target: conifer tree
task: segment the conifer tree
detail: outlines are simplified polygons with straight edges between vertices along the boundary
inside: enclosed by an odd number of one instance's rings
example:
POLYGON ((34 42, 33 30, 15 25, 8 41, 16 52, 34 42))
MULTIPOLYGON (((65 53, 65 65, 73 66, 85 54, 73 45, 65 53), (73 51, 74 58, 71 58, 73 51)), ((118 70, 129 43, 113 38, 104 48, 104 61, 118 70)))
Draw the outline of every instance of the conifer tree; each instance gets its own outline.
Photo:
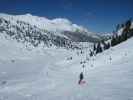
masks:
POLYGON ((102 51, 101 43, 99 42, 96 49, 96 54, 99 53, 103 52, 102 51))

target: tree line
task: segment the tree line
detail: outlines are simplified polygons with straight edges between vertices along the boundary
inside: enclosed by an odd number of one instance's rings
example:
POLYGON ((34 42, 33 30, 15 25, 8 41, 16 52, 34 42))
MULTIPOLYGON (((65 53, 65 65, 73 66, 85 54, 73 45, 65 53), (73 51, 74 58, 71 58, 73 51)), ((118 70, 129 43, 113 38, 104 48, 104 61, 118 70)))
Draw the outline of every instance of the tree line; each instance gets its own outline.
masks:
POLYGON ((133 37, 133 28, 131 27, 132 25, 132 19, 130 19, 125 22, 126 23, 118 24, 116 27, 116 31, 114 31, 112 37, 111 35, 111 39, 105 41, 103 40, 99 41, 101 42, 96 43, 93 45, 93 49, 91 50, 90 51, 90 56, 93 56, 104 51, 105 50, 109 49, 109 48, 117 45, 123 42, 132 37, 133 37), (122 34, 118 34, 119 29, 120 30, 122 30, 121 33, 122 34))

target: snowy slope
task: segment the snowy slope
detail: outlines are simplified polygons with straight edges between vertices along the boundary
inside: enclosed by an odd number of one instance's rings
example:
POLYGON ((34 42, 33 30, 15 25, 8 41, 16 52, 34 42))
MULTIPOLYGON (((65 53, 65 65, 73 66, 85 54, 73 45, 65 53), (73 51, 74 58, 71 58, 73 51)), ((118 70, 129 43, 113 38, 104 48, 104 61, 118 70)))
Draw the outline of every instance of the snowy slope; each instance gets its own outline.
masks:
POLYGON ((90 58, 88 56, 89 50, 83 50, 83 54, 80 54, 78 50, 70 50, 50 48, 35 48, 31 51, 26 49, 20 42, 20 44, 13 40, 7 39, 0 35, 0 99, 3 100, 132 100, 133 98, 133 66, 133 61, 132 63, 133 55, 133 38, 132 38, 125 42, 102 53, 97 55, 96 57, 90 58), (77 84, 79 74, 82 70, 84 71, 86 84, 81 86, 77 84), (85 66, 85 70, 82 69, 81 61, 86 61, 85 66), (72 60, 68 59, 72 56, 72 60))
MULTIPOLYGON (((39 29, 36 30, 40 30, 42 34, 42 31, 46 31, 43 33, 51 33, 53 35, 65 38, 70 39, 66 34, 63 33, 66 32, 66 31, 70 33, 79 34, 81 35, 78 35, 78 39, 81 38, 81 39, 77 41, 84 41, 82 37, 79 36, 84 36, 87 37, 87 41, 89 41, 91 39, 97 40, 97 41, 101 39, 102 38, 97 35, 97 34, 90 32, 85 28, 76 24, 74 24, 70 21, 68 19, 62 18, 56 18, 51 20, 44 17, 40 17, 31 15, 32 14, 18 15, 14 15, 2 14, 1 12, 0 16, 0 20, 4 19, 5 20, 9 22, 9 24, 16 26, 21 29, 22 29, 21 25, 22 24, 18 25, 19 22, 27 24, 31 27, 31 25, 34 29, 35 27, 39 29)), ((71 34, 71 37, 76 38, 72 35, 74 34, 71 34)), ((14 31, 16 31, 15 29, 14 31)), ((25 28, 25 25, 24 26, 25 28)), ((2 28, 3 30, 3 27, 2 28)))
POLYGON ((56 35, 51 32, 41 29, 33 25, 31 25, 28 23, 22 21, 16 20, 9 20, 5 17, 0 17, 0 34, 5 36, 6 35, 11 38, 17 41, 22 43, 26 43, 31 45, 35 47, 40 46, 38 45, 46 46, 50 47, 48 46, 66 47, 67 48, 74 47, 76 46, 72 46, 73 42, 72 44, 71 40, 64 36, 58 35, 56 33, 56 35))
POLYGON ((56 18, 51 20, 47 18, 43 17, 34 16, 30 14, 20 15, 14 15, 16 16, 12 15, 4 14, 0 14, 0 17, 4 17, 8 19, 9 20, 17 20, 27 22, 32 25, 34 25, 42 29, 45 29, 49 31, 59 32, 64 31, 70 31, 74 32, 74 31, 78 30, 82 32, 82 31, 84 32, 88 32, 88 30, 81 26, 79 26, 75 24, 74 24, 70 21, 68 19, 62 18, 56 18))

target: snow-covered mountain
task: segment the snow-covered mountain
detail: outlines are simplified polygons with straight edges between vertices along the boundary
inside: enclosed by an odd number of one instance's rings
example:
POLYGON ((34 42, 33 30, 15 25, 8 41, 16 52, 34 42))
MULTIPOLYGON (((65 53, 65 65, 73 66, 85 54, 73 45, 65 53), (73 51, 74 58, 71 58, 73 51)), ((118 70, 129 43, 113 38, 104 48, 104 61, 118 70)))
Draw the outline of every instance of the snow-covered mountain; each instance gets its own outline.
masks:
POLYGON ((31 15, 32 14, 18 15, 12 15, 4 14, 0 14, 1 17, 4 17, 8 19, 9 20, 17 20, 29 23, 29 24, 37 26, 39 28, 44 29, 50 31, 55 31, 53 32, 58 31, 56 32, 61 31, 76 31, 78 29, 81 31, 87 31, 86 29, 82 27, 75 24, 71 24, 73 23, 71 22, 67 19, 63 18, 59 18, 53 19, 51 20, 44 17, 40 17, 31 15))
POLYGON ((44 17, 40 17, 31 15, 32 14, 20 15, 16 15, 0 14, 0 33, 8 34, 9 35, 13 38, 23 42, 29 42, 35 46, 37 46, 41 43, 43 43, 46 45, 66 46, 67 44, 67 46, 73 42, 96 42, 100 40, 101 38, 96 34, 88 31, 88 30, 81 26, 79 26, 66 19, 60 18, 53 19, 51 20, 44 17))
POLYGON ((3 100, 100 100, 133 100, 133 94, 132 96, 133 90, 133 60, 132 62, 133 56, 133 38, 130 38, 129 40, 109 49, 102 53, 90 58, 89 55, 89 50, 83 50, 81 54, 79 50, 68 50, 61 48, 57 49, 53 48, 46 48, 42 49, 38 47, 33 49, 32 51, 27 50, 23 44, 18 42, 13 39, 8 38, 6 39, 3 34, 0 34, 0 99, 3 100), (79 85, 78 83, 80 71, 84 71, 84 78, 87 84, 79 85), (84 62, 85 67, 83 70, 81 62, 84 62))
MULTIPOLYGON (((29 14, 25 15, 18 15, 16 16, 4 14, 0 14, 0 100, 132 100, 133 98, 133 66, 133 45, 133 36, 120 43, 94 56, 90 56, 91 49, 93 48, 93 43, 98 41, 104 37, 105 39, 110 37, 113 35, 107 34, 98 35, 90 32, 86 29, 82 27, 75 24, 66 19, 59 18, 51 20, 41 17, 33 16, 29 14), (78 83, 79 79, 79 75, 82 71, 84 75, 84 80, 85 84, 79 85, 78 83), (56 48, 58 47, 77 48, 81 49, 72 49, 56 48), (47 48, 47 46, 51 46, 51 48, 47 48)), ((122 30, 118 30, 118 34, 122 34, 122 30)), ((105 42, 111 42, 111 38, 110 40, 105 42)))

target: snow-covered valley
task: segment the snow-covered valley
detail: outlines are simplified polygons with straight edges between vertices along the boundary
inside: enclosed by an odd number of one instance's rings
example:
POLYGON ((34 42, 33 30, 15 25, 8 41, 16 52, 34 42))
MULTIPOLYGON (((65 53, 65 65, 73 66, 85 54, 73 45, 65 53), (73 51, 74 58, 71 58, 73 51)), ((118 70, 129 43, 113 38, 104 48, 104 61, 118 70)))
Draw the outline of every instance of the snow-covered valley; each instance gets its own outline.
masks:
POLYGON ((68 50, 61 48, 42 48, 38 47, 33 49, 31 48, 26 49, 24 45, 15 41, 16 40, 6 39, 1 34, 0 39, 0 100, 133 100, 133 61, 132 63, 133 55, 133 37, 125 42, 124 42, 101 53, 96 56, 89 58, 89 49, 85 49, 81 55, 79 50, 68 50), (80 85, 78 83, 80 71, 84 71, 84 73, 86 84, 80 85), (81 61, 85 61, 85 67, 83 70, 82 66, 81 61))
POLYGON ((97 34, 90 32, 85 28, 81 26, 74 24, 70 21, 66 19, 60 18, 52 19, 52 20, 42 17, 34 16, 29 14, 23 15, 16 15, 0 14, 0 100, 133 100, 133 61, 132 63, 133 55, 133 35, 132 24, 127 32, 126 25, 120 28, 115 35, 111 34, 97 34), (79 76, 82 71, 84 75, 84 84, 78 84, 79 76), (123 34, 128 37, 123 42, 123 34), (97 46, 96 49, 98 50, 94 50, 95 45, 97 46), (98 46, 101 47, 101 51, 99 50, 98 46))

